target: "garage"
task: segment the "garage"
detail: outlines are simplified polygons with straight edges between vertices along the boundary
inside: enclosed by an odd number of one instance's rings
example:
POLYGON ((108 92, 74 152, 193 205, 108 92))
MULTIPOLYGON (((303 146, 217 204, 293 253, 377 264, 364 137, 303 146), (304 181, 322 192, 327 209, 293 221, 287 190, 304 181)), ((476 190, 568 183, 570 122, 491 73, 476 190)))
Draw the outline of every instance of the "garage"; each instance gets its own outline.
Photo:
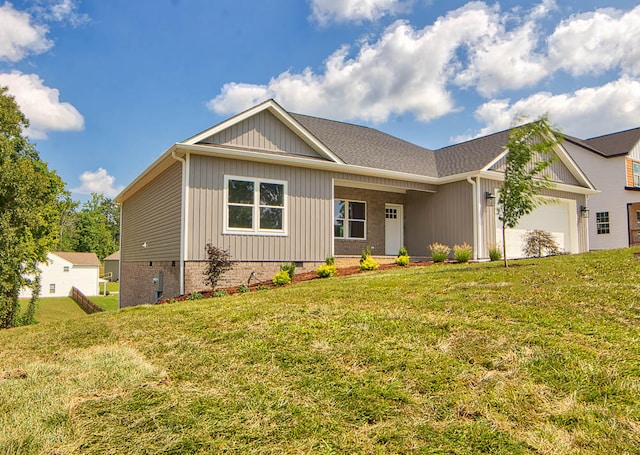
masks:
MULTIPOLYGON (((519 258, 523 257, 524 236, 528 231, 536 229, 546 231, 551 233, 562 251, 573 252, 578 252, 578 242, 576 201, 566 199, 548 198, 547 203, 536 208, 529 214, 522 217, 515 229, 506 229, 507 258, 519 258)), ((499 228, 496 239, 502 239, 502 232, 499 228)), ((501 226, 499 220, 496 226, 501 226)))

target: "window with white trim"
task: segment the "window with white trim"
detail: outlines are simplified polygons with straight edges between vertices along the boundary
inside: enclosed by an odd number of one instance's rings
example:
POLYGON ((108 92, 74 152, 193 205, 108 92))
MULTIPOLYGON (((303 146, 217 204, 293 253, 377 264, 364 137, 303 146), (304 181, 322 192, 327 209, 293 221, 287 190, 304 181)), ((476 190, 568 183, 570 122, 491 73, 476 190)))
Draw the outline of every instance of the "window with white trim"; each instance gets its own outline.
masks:
POLYGON ((240 177, 225 176, 226 205, 225 210, 225 232, 230 233, 235 232, 265 234, 285 234, 286 198, 286 182, 282 181, 268 180, 240 177))
POLYGON ((70 270, 70 266, 63 266, 63 271, 65 272, 69 272, 70 270))
POLYGON ((597 234, 609 234, 610 232, 609 212, 596 212, 596 226, 597 234))
POLYGON ((336 199, 334 202, 334 238, 366 240, 366 203, 361 201, 353 201, 341 199, 336 199))
POLYGON ((52 294, 56 292, 56 287, 55 283, 50 283, 49 286, 49 293, 52 294))
POLYGON ((633 162, 632 164, 633 182, 633 186, 636 187, 640 187, 640 163, 636 162, 633 162))

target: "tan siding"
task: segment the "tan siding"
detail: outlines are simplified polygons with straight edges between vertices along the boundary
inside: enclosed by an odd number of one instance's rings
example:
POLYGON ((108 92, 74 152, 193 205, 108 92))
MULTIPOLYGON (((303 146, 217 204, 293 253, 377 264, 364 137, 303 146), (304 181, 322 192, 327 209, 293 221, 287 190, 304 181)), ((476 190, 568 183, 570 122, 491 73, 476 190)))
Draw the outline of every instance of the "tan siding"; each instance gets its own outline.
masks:
POLYGON ((176 163, 124 202, 122 206, 122 238, 121 261, 171 261, 179 259, 180 253, 182 167, 180 163, 176 163), (142 244, 146 243, 147 247, 143 249, 142 244))
POLYGON ((241 122, 202 141, 211 144, 232 146, 276 152, 281 152, 312 157, 321 157, 318 153, 268 111, 263 111, 241 122))
POLYGON ((204 254, 206 243, 211 242, 229 251, 233 260, 298 261, 322 260, 331 253, 331 242, 332 212, 331 189, 332 183, 330 174, 322 171, 200 156, 192 156, 190 176, 189 242, 187 256, 189 260, 201 260, 205 258, 204 254), (233 234, 223 234, 224 188, 224 175, 280 180, 287 181, 287 236, 280 236, 233 234))
POLYGON ((428 193, 412 191, 407 192, 407 203, 405 211, 407 248, 412 256, 429 256, 428 245, 435 242, 443 243, 451 247, 456 244, 466 243, 473 245, 473 222, 472 185, 465 181, 440 186, 437 193, 428 193))
MULTIPOLYGON (((578 181, 564 163, 557 158, 549 167, 546 172, 550 180, 554 182, 575 185, 580 185, 578 181)), ((489 169, 492 170, 504 172, 506 165, 506 157, 504 157, 489 169)), ((534 160, 538 160, 541 156, 536 156, 534 160)), ((533 166, 528 166, 530 170, 533 166)))

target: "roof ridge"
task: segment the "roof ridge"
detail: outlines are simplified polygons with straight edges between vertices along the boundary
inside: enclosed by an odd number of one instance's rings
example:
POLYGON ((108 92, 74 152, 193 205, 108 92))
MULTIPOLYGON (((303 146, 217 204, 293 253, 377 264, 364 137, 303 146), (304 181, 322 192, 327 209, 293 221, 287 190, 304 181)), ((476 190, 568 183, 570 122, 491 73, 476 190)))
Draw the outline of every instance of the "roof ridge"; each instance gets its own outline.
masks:
POLYGON ((630 128, 628 129, 610 133, 598 136, 596 136, 583 140, 588 141, 603 138, 619 134, 630 132, 634 130, 640 130, 640 127, 633 127, 635 128, 630 128))

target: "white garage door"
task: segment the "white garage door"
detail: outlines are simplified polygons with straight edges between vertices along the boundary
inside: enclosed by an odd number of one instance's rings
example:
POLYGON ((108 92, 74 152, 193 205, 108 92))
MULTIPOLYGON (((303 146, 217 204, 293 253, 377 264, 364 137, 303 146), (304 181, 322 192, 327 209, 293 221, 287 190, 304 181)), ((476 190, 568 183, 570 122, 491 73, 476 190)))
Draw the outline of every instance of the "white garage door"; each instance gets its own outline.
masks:
MULTIPOLYGON (((538 207, 531 213, 521 218, 516 228, 507 230, 506 234, 507 250, 507 258, 516 258, 523 257, 523 237, 527 231, 535 229, 542 230, 549 232, 553 235, 561 250, 572 252, 577 252, 577 227, 576 202, 572 200, 559 199, 555 199, 556 202, 543 205, 538 207)), ((502 231, 498 230, 496 239, 502 240, 502 231)), ((501 226, 500 221, 497 226, 501 226)))

